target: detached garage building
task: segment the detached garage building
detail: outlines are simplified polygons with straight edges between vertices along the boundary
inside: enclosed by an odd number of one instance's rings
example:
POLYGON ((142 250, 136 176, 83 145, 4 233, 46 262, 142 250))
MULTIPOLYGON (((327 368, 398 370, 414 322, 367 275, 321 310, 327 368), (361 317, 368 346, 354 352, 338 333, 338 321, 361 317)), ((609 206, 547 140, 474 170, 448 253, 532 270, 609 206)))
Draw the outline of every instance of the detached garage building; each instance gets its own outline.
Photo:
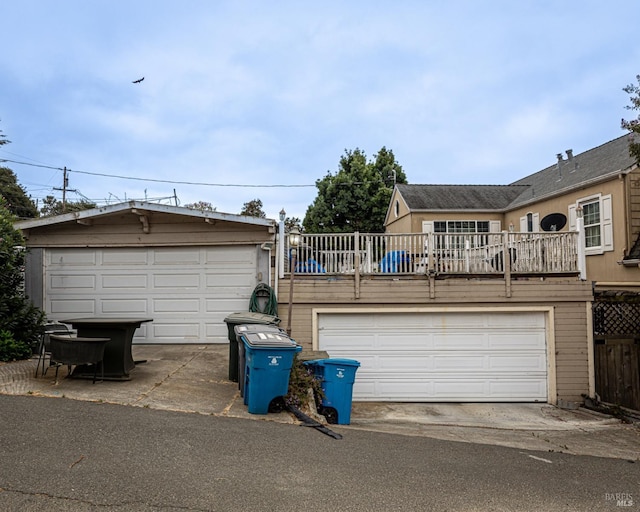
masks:
POLYGON ((225 343, 229 341, 224 319, 229 313, 248 310, 251 295, 257 284, 270 281, 270 256, 275 226, 271 220, 132 201, 125 203, 51 217, 18 222, 15 226, 25 234, 28 249, 26 288, 34 303, 45 311, 49 320, 108 315, 153 318, 153 322, 145 324, 136 332, 135 343, 225 343))

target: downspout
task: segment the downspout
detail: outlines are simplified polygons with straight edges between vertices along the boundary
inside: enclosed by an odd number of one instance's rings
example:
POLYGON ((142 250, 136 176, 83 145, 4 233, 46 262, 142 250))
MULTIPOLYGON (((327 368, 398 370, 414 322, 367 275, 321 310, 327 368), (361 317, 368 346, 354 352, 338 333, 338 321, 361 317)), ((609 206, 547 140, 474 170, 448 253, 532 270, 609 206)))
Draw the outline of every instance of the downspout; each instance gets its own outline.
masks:
POLYGON ((278 226, 276 258, 276 277, 274 285, 274 292, 277 298, 278 296, 279 282, 284 276, 284 242, 285 238, 284 233, 284 220, 280 220, 278 226))

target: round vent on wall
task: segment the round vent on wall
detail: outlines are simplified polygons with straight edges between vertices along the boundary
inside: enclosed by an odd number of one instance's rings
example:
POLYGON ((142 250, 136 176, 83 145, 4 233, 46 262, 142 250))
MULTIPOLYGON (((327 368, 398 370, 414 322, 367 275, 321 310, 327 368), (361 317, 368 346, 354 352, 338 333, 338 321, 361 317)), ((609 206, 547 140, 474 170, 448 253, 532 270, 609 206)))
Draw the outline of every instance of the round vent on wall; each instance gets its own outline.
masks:
POLYGON ((540 222, 540 226, 543 231, 558 231, 562 229, 566 224, 567 219, 565 215, 561 213, 553 213, 545 216, 540 222))

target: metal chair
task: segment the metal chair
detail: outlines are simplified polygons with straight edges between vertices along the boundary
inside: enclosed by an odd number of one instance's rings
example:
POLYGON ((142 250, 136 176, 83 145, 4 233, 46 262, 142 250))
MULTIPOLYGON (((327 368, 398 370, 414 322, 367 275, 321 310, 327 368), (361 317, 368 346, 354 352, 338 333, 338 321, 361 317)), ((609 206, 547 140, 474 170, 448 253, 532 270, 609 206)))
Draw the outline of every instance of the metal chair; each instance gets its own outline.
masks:
POLYGON ((44 329, 39 342, 37 350, 38 352, 38 363, 36 367, 35 376, 37 379, 40 366, 42 365, 41 376, 45 375, 49 367, 53 365, 51 361, 50 339, 50 335, 64 335, 71 336, 72 332, 70 328, 65 324, 57 322, 51 322, 44 325, 44 329), (47 357, 49 357, 49 365, 45 366, 47 357))
POLYGON ((51 354, 50 360, 56 363, 56 372, 55 381, 57 384, 59 365, 67 365, 68 369, 68 375, 70 375, 72 366, 93 364, 94 368, 93 382, 95 385, 97 374, 98 364, 101 368, 102 380, 104 379, 104 369, 103 362, 105 346, 110 340, 109 338, 74 337, 55 335, 50 335, 51 354))

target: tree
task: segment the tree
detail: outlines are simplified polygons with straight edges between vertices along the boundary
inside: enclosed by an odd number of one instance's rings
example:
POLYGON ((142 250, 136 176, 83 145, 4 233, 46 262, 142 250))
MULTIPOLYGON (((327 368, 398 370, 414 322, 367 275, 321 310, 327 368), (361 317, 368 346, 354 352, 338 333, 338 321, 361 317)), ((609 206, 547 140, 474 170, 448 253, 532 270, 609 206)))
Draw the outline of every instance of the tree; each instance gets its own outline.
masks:
POLYGON ((24 270, 25 258, 24 241, 20 232, 13 227, 16 217, 9 209, 5 200, 0 197, 0 361, 23 359, 30 357, 40 334, 44 318, 43 312, 34 306, 24 294, 24 270))
MULTIPOLYGON (((24 188, 18 184, 16 176, 11 169, 4 167, 0 167, 0 195, 6 199, 6 207, 15 215, 21 218, 32 218, 38 216, 37 208, 31 199, 28 197, 24 188)), ((0 147, 10 142, 0 129, 0 147)))
POLYGON ((358 148, 352 151, 345 150, 345 154, 340 159, 338 172, 334 174, 330 172, 323 178, 315 182, 319 193, 307 210, 303 223, 305 231, 311 233, 384 232, 384 220, 395 183, 407 183, 402 167, 396 161, 393 152, 383 147, 376 156, 375 160, 367 162, 366 154, 358 148))
POLYGON ((301 221, 299 218, 295 217, 286 217, 284 221, 285 232, 290 232, 293 227, 297 227, 300 231, 301 229, 301 221))
POLYGON ((202 212, 214 212, 218 209, 217 208, 212 206, 211 202, 199 201, 197 202, 185 205, 186 209, 187 208, 198 210, 202 212))
MULTIPOLYGON (((628 110, 640 110, 640 74, 635 77, 639 85, 629 84, 622 90, 630 95, 631 104, 625 107, 628 110)), ((622 119, 621 123, 621 127, 632 133, 640 134, 640 114, 637 119, 628 120, 622 119)), ((638 164, 640 164, 640 143, 637 139, 629 141, 629 151, 631 156, 635 158, 638 164)))
POLYGON ((4 167, 0 167, 0 193, 7 201, 6 206, 13 214, 20 218, 33 218, 38 216, 38 210, 31 198, 27 196, 26 190, 18 183, 16 175, 11 169, 4 167))
POLYGON ((254 199, 242 205, 244 206, 240 214, 241 215, 262 218, 266 218, 266 214, 263 210, 263 202, 259 199, 254 199))
POLYGON ((0 132, 0 146, 10 143, 12 141, 9 141, 3 133, 1 129, 0 132))
POLYGON ((47 217, 66 213, 86 210, 96 208, 97 204, 85 199, 76 202, 70 201, 66 201, 63 205, 62 201, 57 200, 55 197, 48 195, 43 201, 43 205, 40 210, 42 217, 47 217))

